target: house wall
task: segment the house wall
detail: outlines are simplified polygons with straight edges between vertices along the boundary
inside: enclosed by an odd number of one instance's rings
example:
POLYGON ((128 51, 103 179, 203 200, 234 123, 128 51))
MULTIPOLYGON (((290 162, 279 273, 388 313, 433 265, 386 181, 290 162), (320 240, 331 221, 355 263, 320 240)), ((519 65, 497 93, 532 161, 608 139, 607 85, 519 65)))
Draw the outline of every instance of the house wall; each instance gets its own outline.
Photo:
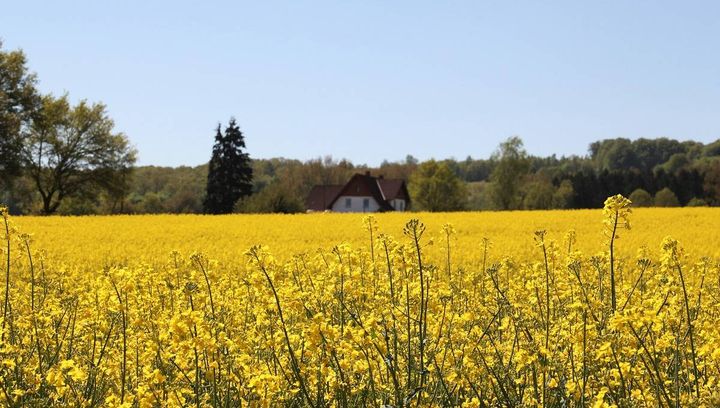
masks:
POLYGON ((343 195, 338 198, 332 207, 332 211, 337 212, 377 212, 380 207, 376 200, 370 196, 349 196, 343 195), (363 203, 364 198, 369 200, 369 207, 364 210, 363 203), (349 208, 346 205, 346 200, 349 199, 351 204, 349 208))
POLYGON ((406 200, 402 199, 394 199, 390 201, 390 203, 396 211, 405 211, 407 210, 406 205, 407 205, 406 200))

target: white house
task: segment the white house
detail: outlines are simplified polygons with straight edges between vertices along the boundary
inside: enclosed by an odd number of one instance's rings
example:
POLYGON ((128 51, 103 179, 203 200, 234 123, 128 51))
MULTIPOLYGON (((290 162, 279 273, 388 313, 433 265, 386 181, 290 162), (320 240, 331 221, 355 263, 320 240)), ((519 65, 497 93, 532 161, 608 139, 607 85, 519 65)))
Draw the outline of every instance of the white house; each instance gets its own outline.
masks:
POLYGON ((372 177, 368 171, 364 174, 356 174, 344 185, 318 185, 313 188, 306 201, 307 211, 323 211, 330 210, 336 212, 371 212, 394 211, 405 211, 409 209, 410 200, 405 181, 397 179, 386 179, 382 176, 372 177))

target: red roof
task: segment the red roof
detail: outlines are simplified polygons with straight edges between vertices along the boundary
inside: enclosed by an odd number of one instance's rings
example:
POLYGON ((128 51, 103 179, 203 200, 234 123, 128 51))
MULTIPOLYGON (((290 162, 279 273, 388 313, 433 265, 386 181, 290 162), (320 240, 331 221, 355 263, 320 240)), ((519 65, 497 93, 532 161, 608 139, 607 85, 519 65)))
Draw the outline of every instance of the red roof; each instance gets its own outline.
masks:
POLYGON ((400 179, 390 179, 378 178, 377 181, 379 183, 380 187, 384 194, 386 200, 403 199, 409 201, 409 195, 407 191, 406 185, 404 181, 400 179))
POLYGON ((314 211, 323 211, 331 208, 333 203, 344 186, 342 185, 315 185, 312 189, 306 200, 306 209, 314 211))

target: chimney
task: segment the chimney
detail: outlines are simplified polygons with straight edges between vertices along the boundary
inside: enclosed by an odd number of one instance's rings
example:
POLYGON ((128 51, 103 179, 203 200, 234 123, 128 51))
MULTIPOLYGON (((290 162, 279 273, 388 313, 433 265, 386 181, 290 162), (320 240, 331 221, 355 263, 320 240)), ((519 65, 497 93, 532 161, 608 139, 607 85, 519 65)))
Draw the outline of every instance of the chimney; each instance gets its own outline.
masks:
POLYGON ((369 178, 370 174, 370 171, 369 170, 365 172, 365 176, 368 176, 369 178))

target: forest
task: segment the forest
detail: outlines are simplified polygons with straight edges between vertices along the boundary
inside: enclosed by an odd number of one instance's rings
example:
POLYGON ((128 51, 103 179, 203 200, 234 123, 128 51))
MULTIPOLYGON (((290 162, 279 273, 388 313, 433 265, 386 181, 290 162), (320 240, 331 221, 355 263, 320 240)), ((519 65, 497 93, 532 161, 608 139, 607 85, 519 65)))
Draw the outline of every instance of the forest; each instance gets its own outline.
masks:
MULTIPOLYGON (((628 196, 636 206, 720 206, 720 140, 708 144, 664 138, 631 140, 622 138, 601 140, 590 144, 587 155, 563 157, 540 157, 527 154, 520 138, 513 137, 502 143, 491 157, 483 159, 472 158, 419 161, 411 155, 400 161, 383 161, 377 168, 328 157, 304 161, 284 158, 252 159, 253 194, 236 203, 235 212, 258 213, 276 212, 287 213, 305 212, 304 201, 311 188, 318 184, 344 184, 354 173, 366 171, 389 178, 399 178, 408 181, 414 210, 498 210, 600 208, 605 197, 618 193, 628 196), (440 209, 424 207, 425 197, 418 196, 418 185, 424 181, 456 186, 452 194, 445 192, 446 207, 440 209)), ((100 191, 95 194, 82 194, 66 198, 57 209, 58 214, 158 213, 202 213, 209 167, 205 164, 193 167, 185 166, 177 167, 137 166, 127 176, 126 186, 121 193, 100 191)), ((4 185, 0 201, 9 203, 13 213, 28 214, 41 212, 41 203, 31 177, 18 177, 9 185, 4 185)))

